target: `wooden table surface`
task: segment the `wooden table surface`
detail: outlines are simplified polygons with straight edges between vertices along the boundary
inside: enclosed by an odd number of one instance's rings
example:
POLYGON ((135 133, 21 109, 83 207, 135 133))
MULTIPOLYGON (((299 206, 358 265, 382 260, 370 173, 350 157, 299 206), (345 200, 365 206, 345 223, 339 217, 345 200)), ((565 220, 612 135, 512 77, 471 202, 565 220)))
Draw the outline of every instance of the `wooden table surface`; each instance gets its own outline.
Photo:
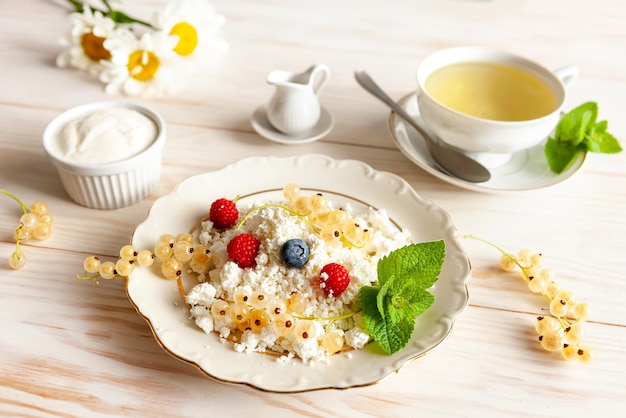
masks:
MULTIPOLYGON (((626 7, 622 0, 418 1, 214 0, 214 7, 228 19, 222 33, 231 50, 205 71, 191 75, 185 88, 175 96, 150 100, 105 94, 102 85, 83 72, 57 68, 54 61, 61 50, 58 39, 68 28, 68 4, 60 0, 4 0, 0 17, 0 186, 27 202, 45 199, 56 222, 50 240, 25 244, 28 261, 23 270, 9 270, 8 261, 21 209, 9 199, 2 199, 0 214, 0 416, 144 416, 148 417, 208 416, 336 416, 340 417, 459 416, 622 416, 626 383, 626 260, 624 242, 626 235, 626 153, 612 155, 590 154, 580 172, 566 181, 548 189, 504 194, 489 194, 466 190, 438 179, 414 165, 393 144, 387 126, 389 111, 357 85, 352 72, 365 68, 396 100, 416 90, 415 71, 421 58, 441 48, 463 45, 486 46, 522 54, 552 69, 571 64, 580 68, 580 77, 570 89, 565 111, 591 99, 599 104, 601 119, 609 120, 609 131, 626 142, 626 7), (474 267, 469 284, 469 304, 442 345, 382 382, 367 387, 288 394, 271 393, 215 381, 165 352, 127 298, 123 280, 94 283, 74 279, 87 255, 115 256, 158 197, 166 194, 188 176, 215 170, 247 156, 287 156, 318 153, 339 159, 355 159, 405 178, 418 193, 448 211, 461 236, 472 232, 512 251, 527 247, 540 251, 560 282, 593 308, 586 339, 597 355, 592 365, 563 361, 559 354, 542 351, 533 329, 535 317, 546 310, 545 299, 530 292, 521 278, 498 270, 498 252, 478 241, 461 239, 474 267), (164 117, 168 131, 162 178, 152 196, 130 207, 108 211, 90 210, 71 201, 41 146, 42 131, 55 116, 76 104, 123 98, 151 106, 164 117), (328 64, 333 75, 320 101, 335 117, 335 128, 319 142, 296 146, 278 145, 257 135, 250 123, 252 112, 274 92, 264 79, 272 69, 300 71, 317 62, 328 64)), ((144 17, 165 5, 165 0, 143 0, 123 3, 122 10, 144 17)))

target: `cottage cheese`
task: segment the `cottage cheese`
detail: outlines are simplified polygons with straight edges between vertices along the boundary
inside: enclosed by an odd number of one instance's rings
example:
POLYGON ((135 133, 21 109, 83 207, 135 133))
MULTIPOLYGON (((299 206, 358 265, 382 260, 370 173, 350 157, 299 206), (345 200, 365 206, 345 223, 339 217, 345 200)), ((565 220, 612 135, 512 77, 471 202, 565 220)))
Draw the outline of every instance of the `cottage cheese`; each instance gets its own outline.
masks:
MULTIPOLYGON (((325 361, 331 355, 323 349, 322 340, 327 333, 334 331, 344 339, 344 349, 361 349, 370 339, 359 320, 359 304, 357 294, 362 286, 375 283, 377 279, 377 263, 380 258, 410 242, 409 231, 398 229, 390 220, 385 210, 370 209, 357 217, 349 205, 343 205, 344 210, 371 232, 371 240, 362 248, 339 244, 327 244, 302 217, 290 215, 284 208, 272 206, 257 210, 249 216, 240 228, 221 231, 214 229, 211 222, 207 221, 202 224, 198 240, 209 248, 212 258, 209 267, 190 265, 200 282, 187 293, 187 302, 191 307, 191 314, 199 328, 208 333, 215 332, 232 343, 235 350, 241 352, 268 352, 284 358, 297 357, 307 362, 325 361), (271 323, 259 330, 239 329, 229 316, 213 316, 210 308, 217 299, 232 301, 237 289, 245 289, 250 293, 259 289, 265 291, 271 300, 281 300, 289 304, 295 294, 300 299, 291 312, 296 322, 305 321, 313 326, 314 338, 303 339, 294 334, 281 337, 271 323), (227 244, 232 238, 241 233, 250 233, 260 241, 259 253, 256 258, 256 266, 242 269, 228 257, 227 244), (347 289, 338 297, 326 297, 316 282, 322 268, 329 263, 339 263, 349 271, 351 281, 347 289), (310 255, 308 262, 300 268, 287 267, 280 258, 280 249, 283 243, 291 238, 300 238, 308 244, 310 255)), ((246 208, 239 204, 240 218, 264 203, 258 202, 246 208)))

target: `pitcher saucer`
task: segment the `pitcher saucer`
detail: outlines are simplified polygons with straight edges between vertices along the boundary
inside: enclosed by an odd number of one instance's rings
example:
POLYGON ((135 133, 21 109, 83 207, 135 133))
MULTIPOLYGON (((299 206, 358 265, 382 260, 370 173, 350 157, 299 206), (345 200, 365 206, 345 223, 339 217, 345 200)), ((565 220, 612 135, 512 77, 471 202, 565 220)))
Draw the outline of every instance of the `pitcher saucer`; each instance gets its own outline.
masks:
MULTIPOLYGON (((470 190, 488 193, 501 193, 534 190, 553 186, 564 181, 577 173, 584 163, 586 154, 582 152, 571 166, 561 173, 557 174, 551 171, 547 163, 544 153, 545 141, 532 148, 514 153, 506 163, 490 170, 492 176, 490 180, 482 183, 472 183, 452 176, 440 170, 428 152, 424 139, 417 131, 392 111, 389 118, 389 130, 396 145, 405 156, 419 167, 431 174, 451 184, 470 190)), ((397 102, 409 115, 419 122, 422 122, 417 103, 416 94, 412 93, 403 97, 397 102)))
POLYGON ((279 143, 289 145, 298 145, 313 142, 327 135, 332 129, 334 125, 334 119, 332 115, 329 111, 322 107, 320 117, 316 125, 309 130, 297 135, 288 135, 279 131, 272 126, 267 116, 266 110, 266 106, 262 105, 256 109, 252 116, 251 121, 253 127, 259 135, 269 140, 279 143))

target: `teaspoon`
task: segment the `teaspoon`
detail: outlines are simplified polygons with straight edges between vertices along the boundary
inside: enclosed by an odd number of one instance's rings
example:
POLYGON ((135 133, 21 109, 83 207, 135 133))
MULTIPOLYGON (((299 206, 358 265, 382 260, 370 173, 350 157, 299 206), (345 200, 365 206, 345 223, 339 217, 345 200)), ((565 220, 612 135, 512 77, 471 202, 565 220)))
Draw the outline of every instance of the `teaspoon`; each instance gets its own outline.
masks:
POLYGON ((475 160, 452 148, 442 145, 439 141, 432 138, 428 132, 421 126, 381 89, 365 71, 355 71, 355 78, 360 85, 367 91, 385 103, 397 114, 417 130, 425 140, 428 150, 440 169, 449 174, 466 181, 475 183, 484 182, 490 179, 491 176, 487 168, 475 160))

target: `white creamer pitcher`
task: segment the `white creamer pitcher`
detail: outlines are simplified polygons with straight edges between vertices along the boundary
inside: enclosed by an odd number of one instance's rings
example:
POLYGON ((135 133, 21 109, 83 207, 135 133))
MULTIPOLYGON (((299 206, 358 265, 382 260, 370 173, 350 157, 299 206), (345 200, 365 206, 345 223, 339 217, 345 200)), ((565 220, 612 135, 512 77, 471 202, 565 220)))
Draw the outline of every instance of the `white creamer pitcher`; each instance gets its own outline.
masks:
POLYGON ((274 128, 288 135, 297 135, 314 127, 320 118, 321 108, 319 96, 329 79, 330 73, 328 66, 321 64, 315 64, 302 73, 296 74, 280 70, 273 71, 268 74, 267 83, 277 87, 266 108, 267 117, 274 128))

